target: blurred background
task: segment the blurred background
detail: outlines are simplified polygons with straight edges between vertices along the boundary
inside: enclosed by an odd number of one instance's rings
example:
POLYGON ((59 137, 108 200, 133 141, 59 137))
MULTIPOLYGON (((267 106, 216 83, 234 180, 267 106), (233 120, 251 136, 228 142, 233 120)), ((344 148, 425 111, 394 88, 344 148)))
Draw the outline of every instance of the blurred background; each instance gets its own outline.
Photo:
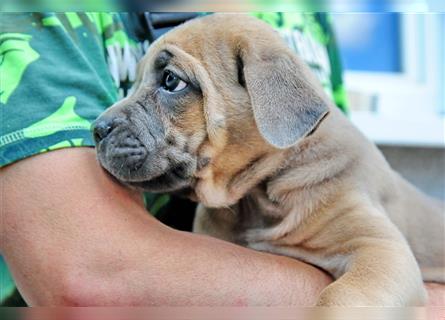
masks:
POLYGON ((438 198, 445 199, 445 13, 333 13, 332 18, 341 55, 344 72, 344 79, 349 101, 350 119, 372 140, 379 146, 394 169, 427 193, 438 198))

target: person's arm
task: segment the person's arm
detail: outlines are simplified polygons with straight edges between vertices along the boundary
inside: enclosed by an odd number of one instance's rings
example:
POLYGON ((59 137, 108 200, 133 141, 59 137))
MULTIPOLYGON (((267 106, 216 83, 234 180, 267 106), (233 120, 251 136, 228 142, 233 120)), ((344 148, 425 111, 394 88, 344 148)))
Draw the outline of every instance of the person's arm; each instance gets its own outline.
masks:
POLYGON ((87 148, 61 149, 32 157, 7 167, 0 169, 1 193, 1 250, 26 301, 31 305, 281 305, 313 305, 319 293, 331 280, 324 272, 293 259, 257 252, 204 236, 176 231, 163 225, 145 212, 139 194, 131 192, 113 181, 97 164, 94 150, 87 148))

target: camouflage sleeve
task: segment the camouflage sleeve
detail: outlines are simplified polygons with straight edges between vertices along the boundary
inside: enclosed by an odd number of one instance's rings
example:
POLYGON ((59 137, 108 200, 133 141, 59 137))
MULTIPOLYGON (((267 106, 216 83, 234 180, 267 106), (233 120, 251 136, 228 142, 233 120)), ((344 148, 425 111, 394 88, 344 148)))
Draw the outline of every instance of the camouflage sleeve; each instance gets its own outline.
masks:
MULTIPOLYGON (((126 14, 98 13, 1 13, 0 25, 0 167, 13 163, 27 157, 52 150, 69 147, 90 146, 94 145, 90 132, 90 125, 104 110, 126 94, 135 79, 136 64, 143 54, 144 44, 138 42, 132 31, 132 22, 126 14)), ((2 257, 0 255, 0 305, 15 290, 14 282, 2 257)), ((147 195, 147 206, 156 214, 169 200, 168 196, 147 195)))
POLYGON ((90 130, 91 122, 107 107, 111 105, 118 99, 119 93, 120 78, 128 78, 128 72, 123 71, 118 59, 133 51, 122 49, 128 47, 128 39, 116 19, 117 15, 107 14, 69 13, 52 14, 48 13, 13 13, 2 14, 0 42, 0 110, 1 114, 0 131, 0 167, 35 154, 61 148, 81 146, 93 146, 90 130))

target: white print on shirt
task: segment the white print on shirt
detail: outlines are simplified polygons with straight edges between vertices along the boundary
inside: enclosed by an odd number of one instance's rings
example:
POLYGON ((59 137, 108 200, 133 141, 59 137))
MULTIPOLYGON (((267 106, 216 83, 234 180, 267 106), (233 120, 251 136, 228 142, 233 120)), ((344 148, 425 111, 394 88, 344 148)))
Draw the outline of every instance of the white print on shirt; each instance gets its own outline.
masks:
POLYGON ((290 48, 296 52, 307 64, 318 78, 323 86, 330 95, 332 94, 331 81, 330 82, 331 72, 330 63, 328 53, 326 47, 301 31, 297 29, 292 30, 280 30, 279 32, 290 48))
MULTIPOLYGON (((137 64, 144 54, 147 45, 143 43, 138 43, 135 45, 130 45, 128 42, 123 47, 119 44, 107 46, 107 60, 110 73, 117 88, 122 87, 122 83, 127 82, 133 83, 136 79, 136 70, 137 64)), ((119 92, 120 98, 124 98, 124 92, 121 88, 119 92)), ((126 94, 130 94, 132 90, 131 88, 126 94)))

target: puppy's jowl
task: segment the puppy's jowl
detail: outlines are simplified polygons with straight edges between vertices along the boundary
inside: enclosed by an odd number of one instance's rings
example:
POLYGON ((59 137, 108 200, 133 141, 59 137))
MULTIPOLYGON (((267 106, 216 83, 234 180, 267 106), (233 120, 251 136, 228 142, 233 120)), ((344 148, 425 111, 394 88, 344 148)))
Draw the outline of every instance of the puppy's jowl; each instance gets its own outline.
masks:
POLYGON ((445 280, 444 257, 444 228, 443 205, 424 196, 391 169, 377 148, 360 133, 327 98, 318 82, 301 60, 289 49, 276 32, 263 22, 244 16, 218 14, 194 20, 176 28, 154 43, 140 64, 136 89, 132 95, 114 105, 98 119, 95 125, 98 158, 103 167, 124 184, 152 192, 182 192, 200 202, 194 226, 194 230, 256 249, 297 258, 322 268, 334 276, 336 281, 324 290, 318 300, 318 305, 422 305, 426 298, 422 280, 441 282, 445 280))

